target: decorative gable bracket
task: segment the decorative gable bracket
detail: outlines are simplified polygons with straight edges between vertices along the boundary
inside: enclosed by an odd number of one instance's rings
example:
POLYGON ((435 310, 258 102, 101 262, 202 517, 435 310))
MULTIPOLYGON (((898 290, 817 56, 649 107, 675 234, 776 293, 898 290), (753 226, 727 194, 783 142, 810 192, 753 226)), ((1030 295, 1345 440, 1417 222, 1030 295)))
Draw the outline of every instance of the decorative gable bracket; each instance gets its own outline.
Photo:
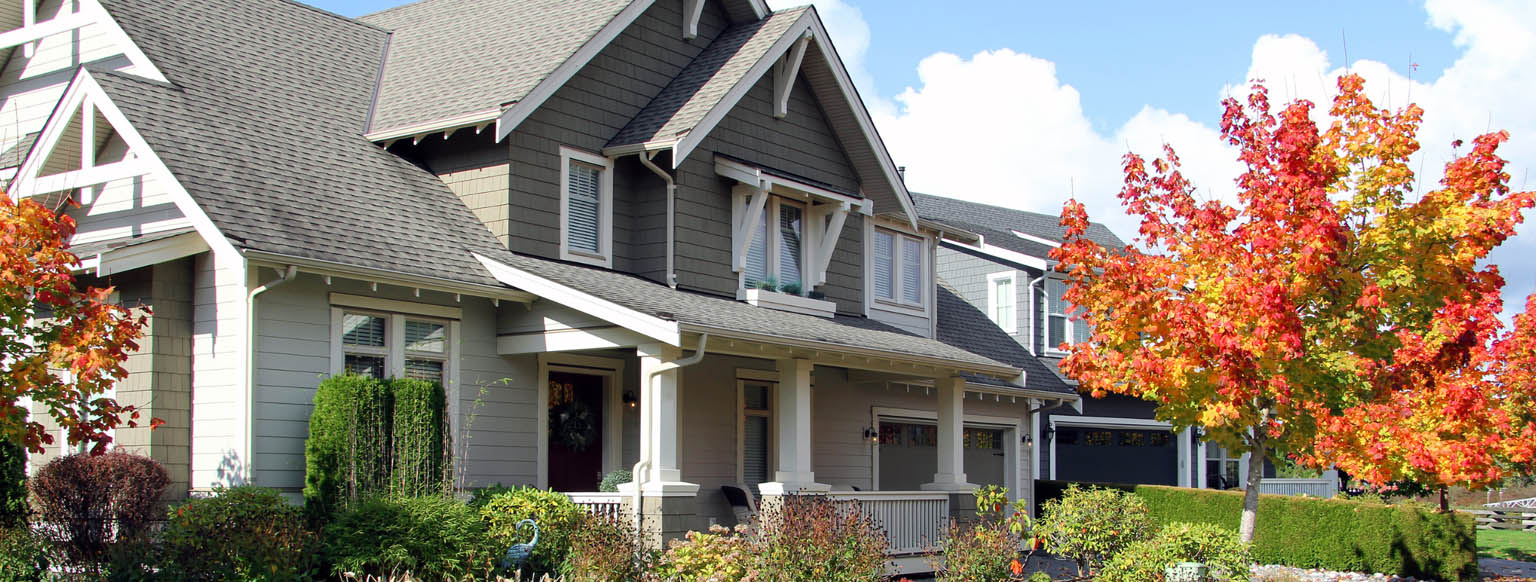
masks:
POLYGON ((683 9, 682 38, 686 40, 692 40, 698 37, 698 30, 706 0, 683 0, 683 9))
POLYGON ((752 239, 746 234, 758 231, 770 193, 807 202, 806 221, 806 280, 812 287, 825 284, 829 265, 849 214, 856 210, 865 216, 872 213, 867 200, 835 192, 798 180, 766 172, 759 168, 730 159, 716 157, 716 174, 737 181, 732 191, 740 210, 733 223, 732 270, 737 273, 745 270, 747 255, 752 239))
POLYGON ((773 116, 781 119, 787 116, 788 101, 801 66, 804 56, 812 37, 808 29, 795 43, 792 48, 774 65, 774 89, 773 116))

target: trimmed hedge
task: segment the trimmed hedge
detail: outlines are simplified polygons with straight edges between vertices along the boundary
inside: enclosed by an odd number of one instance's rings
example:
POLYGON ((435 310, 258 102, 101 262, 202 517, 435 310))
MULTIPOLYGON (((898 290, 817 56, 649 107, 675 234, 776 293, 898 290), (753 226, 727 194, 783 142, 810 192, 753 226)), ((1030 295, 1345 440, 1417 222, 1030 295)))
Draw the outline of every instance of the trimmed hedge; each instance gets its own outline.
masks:
POLYGON ((323 520, 337 511, 344 505, 373 493, 384 491, 388 476, 388 461, 391 420, 388 388, 377 379, 354 375, 342 375, 324 379, 317 388, 309 426, 309 436, 305 443, 306 481, 303 493, 308 511, 314 519, 323 520))
POLYGON ((26 453, 22 445, 6 441, 0 441, 0 528, 16 526, 24 523, 28 512, 27 490, 25 469, 26 453))
POLYGON ((439 383, 403 378, 391 380, 388 385, 393 399, 392 424, 392 464, 390 481, 394 494, 411 496, 446 493, 449 478, 445 426, 445 393, 439 383))
MULTIPOLYGON (((1475 534, 1471 517, 1460 514, 1444 514, 1425 506, 1410 504, 1392 505, 1265 494, 1261 497, 1252 556, 1260 563, 1335 570, 1393 574, 1450 581, 1477 579, 1475 534)), ((1146 501, 1155 523, 1161 526, 1178 522, 1214 524, 1234 531, 1238 530, 1243 494, 1239 491, 1223 491, 1157 486, 1111 485, 1118 489, 1130 490, 1146 501)), ((1039 482, 1036 493, 1043 499, 1065 488, 1058 482, 1039 482)))

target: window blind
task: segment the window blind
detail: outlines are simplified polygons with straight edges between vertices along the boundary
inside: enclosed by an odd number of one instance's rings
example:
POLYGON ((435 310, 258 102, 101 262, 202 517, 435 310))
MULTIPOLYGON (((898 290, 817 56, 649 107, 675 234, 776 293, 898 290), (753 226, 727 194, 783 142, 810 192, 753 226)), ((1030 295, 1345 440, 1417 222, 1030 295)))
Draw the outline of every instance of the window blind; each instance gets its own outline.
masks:
POLYGON ((416 359, 406 359, 404 369, 404 375, 409 378, 439 383, 444 383, 443 373, 444 363, 438 360, 416 359))
POLYGON ((570 250, 593 254, 600 254, 600 222, 601 190, 600 181, 602 169, 588 164, 572 161, 568 169, 567 218, 567 245, 570 250))
POLYGON ((765 205, 756 227, 750 235, 753 237, 747 252, 744 286, 749 289, 754 288, 768 276, 767 267, 767 242, 768 222, 767 217, 768 205, 765 205))
POLYGON ((906 237, 902 237, 902 256, 903 300, 913 303, 920 303, 922 299, 922 244, 920 240, 906 237))
POLYGON ((744 417, 743 434, 743 481, 757 493, 758 484, 770 481, 769 468, 769 417, 749 415, 744 417))
POLYGON ((343 335, 342 340, 345 345, 376 347, 383 347, 385 343, 385 318, 369 315, 348 313, 343 316, 343 335))
POLYGON ((1064 283, 1058 279, 1047 278, 1045 286, 1048 298, 1047 308, 1048 312, 1047 340, 1046 349, 1058 349, 1061 344, 1068 341, 1067 331, 1067 320, 1063 296, 1065 289, 1064 283))
POLYGON ((874 236, 874 288, 876 297, 884 299, 895 299, 894 261, 895 249, 895 239, 892 233, 876 230, 874 236))
POLYGON ((788 204, 781 204, 779 222, 780 243, 779 248, 779 284, 802 284, 802 256, 803 211, 800 207, 788 204))
POLYGON ((405 349, 409 351, 430 352, 441 353, 445 351, 445 337, 446 329, 443 324, 434 322, 407 320, 405 324, 405 349))

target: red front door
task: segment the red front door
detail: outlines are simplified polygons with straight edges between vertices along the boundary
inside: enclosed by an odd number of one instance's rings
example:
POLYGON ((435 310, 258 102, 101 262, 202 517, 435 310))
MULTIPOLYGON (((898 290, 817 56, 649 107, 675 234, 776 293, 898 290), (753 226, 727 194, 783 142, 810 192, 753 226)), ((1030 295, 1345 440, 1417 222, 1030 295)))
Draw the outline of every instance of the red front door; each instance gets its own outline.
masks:
POLYGON ((573 373, 551 372, 549 376, 550 385, 549 432, 549 486, 556 491, 574 492, 581 491, 597 491, 602 475, 603 445, 603 377, 573 373))

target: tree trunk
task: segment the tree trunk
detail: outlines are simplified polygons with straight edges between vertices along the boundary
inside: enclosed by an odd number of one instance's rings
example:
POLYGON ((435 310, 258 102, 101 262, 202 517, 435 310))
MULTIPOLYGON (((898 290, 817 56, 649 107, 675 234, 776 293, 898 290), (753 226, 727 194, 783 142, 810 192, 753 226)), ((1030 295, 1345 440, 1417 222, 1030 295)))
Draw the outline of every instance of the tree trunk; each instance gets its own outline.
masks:
POLYGON ((1448 503, 1447 488, 1443 486, 1439 489, 1438 496, 1441 513, 1450 513, 1450 508, 1448 503))
POLYGON ((1251 436, 1249 465, 1239 532, 1241 541, 1245 543, 1252 543, 1255 534, 1257 513, 1261 480, 1263 476, 1263 468, 1266 457, 1266 446, 1261 428, 1251 436))

